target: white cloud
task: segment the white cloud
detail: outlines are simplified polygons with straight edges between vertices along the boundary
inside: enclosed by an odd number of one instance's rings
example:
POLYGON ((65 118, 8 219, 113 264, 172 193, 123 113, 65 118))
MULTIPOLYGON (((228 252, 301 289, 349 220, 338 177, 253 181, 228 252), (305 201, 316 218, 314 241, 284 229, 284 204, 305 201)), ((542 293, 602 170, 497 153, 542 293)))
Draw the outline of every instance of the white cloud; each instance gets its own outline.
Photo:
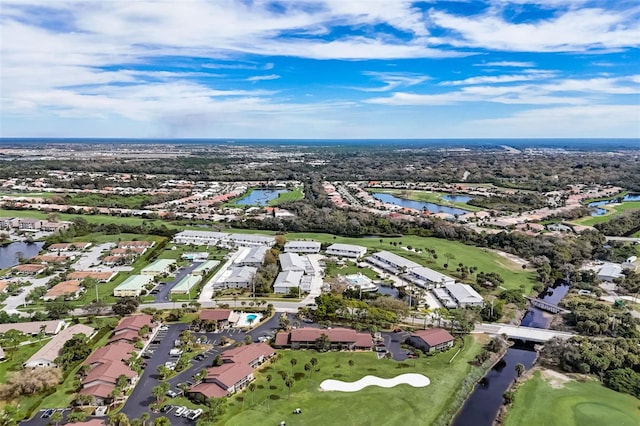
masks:
POLYGON ((548 137, 552 135, 559 138, 566 137, 638 137, 640 133, 640 114, 637 105, 583 105, 576 106, 533 109, 519 112, 509 117, 477 120, 471 120, 465 123, 465 128, 481 129, 487 137, 521 137, 525 135, 529 137, 548 137))
POLYGON ((549 78, 555 76, 554 72, 543 71, 541 72, 531 72, 523 74, 488 76, 481 76, 471 77, 463 80, 451 81, 446 81, 439 84, 445 86, 475 85, 476 84, 496 84, 536 80, 549 78))
POLYGON ((476 16, 458 16, 440 11, 432 11, 430 16, 434 23, 453 32, 450 36, 430 39, 433 43, 447 43, 460 47, 478 47, 497 50, 539 52, 565 52, 588 51, 594 49, 612 49, 638 46, 640 38, 640 22, 638 18, 639 12, 636 8, 623 11, 613 11, 594 8, 587 9, 571 9, 550 19, 521 23, 507 22, 493 9, 485 14, 476 16))
POLYGON ((280 75, 275 74, 271 74, 269 75, 263 75, 253 76, 246 79, 248 81, 254 82, 261 81, 265 81, 279 79, 280 75))
POLYGON ((477 66, 502 67, 521 67, 519 68, 535 67, 535 64, 533 62, 513 61, 497 61, 493 62, 490 62, 478 64, 474 64, 477 66))
POLYGON ((369 92, 381 92, 393 90, 399 87, 410 87, 421 83, 430 79, 430 77, 413 73, 380 72, 372 71, 363 72, 364 75, 370 76, 379 81, 383 82, 386 85, 372 88, 366 88, 354 87, 354 89, 369 92))

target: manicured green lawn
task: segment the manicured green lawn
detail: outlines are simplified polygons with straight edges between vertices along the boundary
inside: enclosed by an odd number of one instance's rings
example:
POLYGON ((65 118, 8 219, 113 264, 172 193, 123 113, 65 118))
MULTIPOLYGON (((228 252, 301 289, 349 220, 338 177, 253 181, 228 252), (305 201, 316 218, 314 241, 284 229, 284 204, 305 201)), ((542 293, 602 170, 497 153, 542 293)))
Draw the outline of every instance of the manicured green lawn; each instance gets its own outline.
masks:
POLYGON ((523 271, 521 267, 513 262, 489 250, 463 244, 463 243, 436 238, 413 236, 406 236, 394 238, 350 238, 335 236, 329 234, 307 233, 290 233, 285 235, 288 241, 295 240, 313 240, 328 243, 341 243, 361 245, 367 247, 370 253, 381 250, 389 251, 410 259, 420 264, 448 275, 452 275, 460 262, 468 266, 478 266, 478 272, 496 272, 505 280, 504 287, 508 289, 521 288, 524 293, 531 293, 534 282, 534 274, 529 271, 523 271), (419 254, 403 249, 408 246, 423 250, 427 248, 435 249, 439 258, 434 261, 423 253, 419 254), (447 261, 445 257, 446 252, 452 254, 456 257, 451 259, 448 269, 443 266, 447 261))
POLYGON ((17 371, 22 369, 22 364, 25 362, 34 354, 46 344, 51 339, 45 339, 32 344, 20 346, 16 349, 5 349, 5 353, 7 360, 3 362, 0 362, 0 383, 4 383, 8 372, 17 371))
POLYGON ((425 191, 394 189, 389 189, 367 188, 371 192, 375 192, 391 194, 401 198, 432 203, 444 206, 454 207, 470 211, 481 211, 485 209, 479 207, 470 205, 465 203, 448 201, 442 198, 443 196, 450 195, 445 193, 425 191))
POLYGON ((424 357, 402 363, 385 359, 378 360, 373 352, 359 353, 339 352, 319 353, 312 351, 281 351, 283 359, 255 373, 256 379, 256 389, 252 393, 248 389, 230 398, 229 408, 216 424, 251 425, 277 425, 280 421, 307 426, 322 425, 388 425, 413 424, 430 425, 448 404, 452 393, 472 368, 468 363, 480 350, 480 345, 474 342, 473 337, 467 337, 465 347, 452 363, 448 363, 456 349, 430 357, 424 357), (335 379, 352 382, 368 375, 391 378, 404 373, 422 373, 431 380, 431 385, 419 389, 405 384, 390 388, 371 386, 355 393, 339 392, 325 392, 318 389, 324 379, 335 379), (293 385, 289 392, 280 375, 281 370, 293 377, 293 385), (312 373, 305 371, 304 366, 313 357, 319 362, 312 373), (294 408, 301 408, 303 414, 291 415, 294 408), (293 367, 290 362, 294 357, 298 363, 293 367), (268 383, 266 375, 272 375, 272 380, 268 383), (354 364, 350 368, 348 360, 353 360, 354 364))
MULTIPOLYGON (((88 223, 105 224, 113 223, 114 224, 123 224, 135 226, 144 224, 154 226, 160 226, 164 225, 169 228, 178 228, 178 226, 166 221, 140 218, 136 217, 126 217, 102 215, 96 215, 82 214, 84 215, 61 213, 56 213, 59 220, 69 220, 80 217, 87 221, 88 223)), ((42 219, 46 219, 49 213, 32 210, 10 210, 0 209, 0 217, 20 217, 42 219)))
POLYGON ((573 380, 554 388, 538 371, 533 377, 526 382, 517 390, 514 403, 509 409, 506 417, 505 426, 527 426, 531 425, 562 426, 601 426, 605 425, 626 426, 637 426, 640 422, 640 400, 628 395, 622 394, 606 388, 596 381, 590 381, 583 383, 573 380))
POLYGON ((301 186, 290 191, 284 192, 279 194, 278 197, 272 200, 267 204, 270 206, 275 206, 284 202, 286 202, 302 200, 304 197, 303 187, 301 186))
POLYGON ((591 226, 595 225, 595 224, 607 222, 626 211, 632 210, 636 210, 640 209, 640 201, 631 201, 618 204, 601 206, 601 207, 609 211, 603 215, 597 216, 587 216, 573 221, 574 223, 582 225, 591 226))

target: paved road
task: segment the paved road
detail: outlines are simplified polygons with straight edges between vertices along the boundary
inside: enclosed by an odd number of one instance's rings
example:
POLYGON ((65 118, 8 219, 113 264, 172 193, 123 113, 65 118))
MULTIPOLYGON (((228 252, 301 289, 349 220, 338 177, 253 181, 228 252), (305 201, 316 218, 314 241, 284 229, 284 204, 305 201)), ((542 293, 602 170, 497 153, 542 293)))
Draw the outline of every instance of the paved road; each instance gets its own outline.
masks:
POLYGON ((178 270, 174 280, 169 283, 162 284, 157 287, 160 290, 158 294, 155 295, 156 297, 155 301, 158 303, 165 303, 169 301, 170 290, 181 280, 187 275, 191 273, 194 269, 203 262, 198 262, 182 268, 178 270))
MULTIPOLYGON (((130 419, 139 417, 142 412, 146 411, 151 414, 151 422, 154 418, 166 415, 162 413, 151 413, 148 407, 155 400, 151 393, 154 386, 159 384, 157 368, 173 358, 169 357, 169 352, 173 347, 174 342, 182 331, 188 328, 188 324, 176 324, 170 326, 165 336, 162 337, 147 365, 136 387, 129 397, 122 410, 130 419)), ((247 333, 240 329, 228 330, 222 333, 193 333, 199 337, 203 337, 218 344, 222 336, 238 341, 244 341, 245 335, 249 334, 254 342, 258 337, 272 332, 278 328, 280 315, 276 314, 269 320, 247 333)), ((169 380, 172 389, 177 391, 177 383, 192 381, 192 376, 205 369, 210 367, 216 355, 234 346, 221 347, 215 345, 212 350, 207 352, 208 356, 204 361, 192 361, 192 366, 169 380)), ((185 418, 178 418, 170 413, 166 416, 171 419, 172 425, 191 425, 195 423, 185 418)))

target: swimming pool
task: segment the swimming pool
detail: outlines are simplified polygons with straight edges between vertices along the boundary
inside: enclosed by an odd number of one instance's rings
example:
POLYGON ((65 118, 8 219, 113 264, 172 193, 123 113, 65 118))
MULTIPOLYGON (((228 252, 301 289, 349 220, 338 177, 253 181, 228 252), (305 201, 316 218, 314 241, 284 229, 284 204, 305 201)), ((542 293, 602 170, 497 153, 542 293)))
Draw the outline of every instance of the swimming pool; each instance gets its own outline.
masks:
POLYGON ((238 322, 236 323, 236 327, 250 327, 255 326, 259 323, 263 316, 262 314, 258 313, 241 313, 238 322))

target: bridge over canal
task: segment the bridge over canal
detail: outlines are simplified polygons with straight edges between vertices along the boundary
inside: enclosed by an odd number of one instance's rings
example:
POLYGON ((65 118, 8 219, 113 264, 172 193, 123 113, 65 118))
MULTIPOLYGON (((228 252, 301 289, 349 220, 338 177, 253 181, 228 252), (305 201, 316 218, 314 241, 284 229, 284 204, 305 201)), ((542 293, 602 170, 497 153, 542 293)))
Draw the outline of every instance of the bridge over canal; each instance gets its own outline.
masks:
POLYGON ((537 343, 543 343, 555 337, 567 339, 576 335, 574 333, 552 330, 496 323, 485 323, 476 325, 473 333, 483 333, 495 336, 504 334, 510 339, 534 342, 537 343))
POLYGON ((558 313, 569 313, 570 311, 562 308, 554 304, 540 299, 534 298, 527 296, 523 296, 530 301, 531 305, 545 311, 550 312, 555 314, 558 313))

